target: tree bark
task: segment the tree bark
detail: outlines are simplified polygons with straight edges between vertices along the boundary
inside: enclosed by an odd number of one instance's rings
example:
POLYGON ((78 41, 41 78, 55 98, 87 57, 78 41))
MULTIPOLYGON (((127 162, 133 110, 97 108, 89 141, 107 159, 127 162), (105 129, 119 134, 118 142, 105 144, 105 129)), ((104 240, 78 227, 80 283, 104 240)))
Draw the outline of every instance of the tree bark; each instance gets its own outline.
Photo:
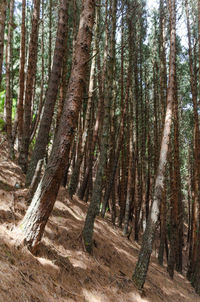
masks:
POLYGON ((154 239, 154 236, 159 215, 159 207, 162 200, 162 194, 164 186, 165 173, 166 167, 168 150, 168 146, 170 138, 170 134, 172 121, 172 113, 174 97, 175 79, 176 48, 176 12, 176 0, 169 0, 170 22, 170 53, 169 76, 169 80, 167 96, 167 105, 164 128, 163 132, 162 139, 158 168, 155 183, 154 193, 153 198, 151 211, 148 220, 146 228, 144 234, 141 248, 135 270, 133 276, 133 280, 138 289, 143 288, 145 282, 146 276, 148 269, 150 258, 152 251, 152 247, 154 239))
MULTIPOLYGON (((98 106, 96 115, 96 119, 94 127, 93 135, 91 143, 91 153, 90 151, 86 172, 82 182, 78 191, 78 196, 80 199, 84 199, 84 196, 87 188, 92 182, 92 176, 94 160, 94 153, 96 145, 97 142, 100 135, 101 130, 104 116, 104 91, 105 91, 104 87, 106 68, 106 62, 105 51, 104 54, 104 59, 103 68, 102 67, 101 69, 100 53, 98 53, 97 58, 97 67, 99 71, 102 69, 102 72, 98 72, 98 77, 97 75, 98 83, 98 87, 99 95, 98 106)), ((99 46, 100 40, 101 39, 100 32, 100 26, 99 26, 101 22, 100 17, 100 8, 101 7, 97 8, 97 17, 99 21, 97 23, 97 37, 98 35, 96 50, 99 46)))
POLYGON ((22 141, 20 147, 19 145, 20 152, 18 160, 19 164, 25 173, 27 169, 28 153, 29 146, 31 131, 31 112, 33 92, 35 90, 33 89, 35 81, 37 64, 38 35, 39 21, 40 13, 40 0, 34 0, 33 16, 32 21, 32 28, 30 37, 29 50, 28 64, 26 82, 26 86, 24 104, 24 111, 23 130, 22 141))
POLYGON ((4 38, 5 26, 6 14, 7 2, 6 0, 2 0, 0 3, 0 86, 1 88, 2 72, 3 59, 4 47, 4 38))
POLYGON ((41 62, 41 75, 40 94, 39 103, 37 106, 37 108, 34 120, 32 122, 32 128, 30 140, 30 144, 32 142, 35 136, 41 117, 41 113, 43 108, 44 102, 44 93, 45 75, 45 57, 44 40, 45 32, 44 34, 45 28, 44 29, 45 25, 44 26, 45 19, 45 14, 44 16, 45 5, 44 0, 42 0, 41 7, 41 21, 42 25, 41 26, 41 57, 42 55, 41 62))
POLYGON ((197 251, 197 240, 198 218, 198 207, 200 204, 200 166, 199 149, 200 143, 199 120, 198 112, 197 97, 197 88, 196 77, 194 69, 193 60, 192 50, 191 33, 189 15, 188 1, 185 2, 186 7, 186 11, 187 27, 188 34, 189 56, 190 82, 191 88, 193 106, 194 124, 194 134, 193 138, 194 142, 194 154, 193 152, 194 158, 194 198, 192 204, 192 220, 191 237, 190 244, 189 265, 187 275, 188 279, 192 281, 192 275, 196 269, 197 251))
POLYGON ((69 194, 72 199, 73 196, 76 192, 78 184, 80 174, 80 170, 86 148, 87 143, 88 141, 89 133, 91 126, 91 112, 92 108, 93 98, 95 79, 96 53, 97 55, 97 36, 98 18, 98 14, 96 10, 95 24, 94 29, 94 44, 92 54, 92 61, 90 71, 89 87, 88 96, 87 108, 86 113, 84 130, 83 131, 82 140, 80 148, 80 152, 78 157, 74 168, 72 174, 70 181, 69 188, 69 194))
MULTIPOLYGON (((93 235, 94 223, 95 219, 99 212, 99 206, 101 201, 102 193, 102 187, 107 157, 108 145, 109 118, 109 116, 111 101, 109 91, 107 88, 107 93, 104 99, 104 118, 102 134, 101 143, 101 148, 99 160, 94 186, 93 188, 91 201, 88 209, 82 234, 83 234, 83 237, 85 248, 88 253, 92 253, 93 240, 93 235)), ((108 1, 106 0, 106 37, 104 57, 105 59, 107 69, 107 76, 108 80, 107 84, 109 85, 109 80, 111 75, 110 72, 110 68, 108 60, 108 26, 107 19, 108 1)))
MULTIPOLYGON (((196 141, 198 138, 198 145, 195 144, 195 151, 194 149, 195 155, 195 165, 194 170, 195 168, 195 174, 199 173, 198 174, 198 188, 196 184, 195 186, 198 190, 197 195, 198 193, 198 198, 197 211, 194 207, 194 202, 192 203, 193 211, 193 212, 195 216, 195 219, 197 215, 198 223, 198 229, 194 231, 197 233, 197 238, 194 238, 194 235, 192 235, 192 240, 193 240, 197 239, 196 248, 196 253, 192 253, 193 258, 196 256, 196 259, 193 259, 190 260, 190 263, 193 264, 193 269, 191 266, 190 269, 192 272, 191 281, 193 286, 198 294, 200 295, 200 281, 199 283, 200 277, 200 199, 199 195, 200 195, 199 191, 200 187, 200 175, 199 170, 200 166, 199 149, 199 142, 200 138, 199 129, 198 112, 198 107, 196 113, 194 112, 195 121, 198 132, 196 136, 196 141)), ((199 52, 200 50, 200 1, 198 1, 198 32, 199 52)), ((199 64, 200 62, 200 51, 199 53, 199 64)), ((189 34, 189 30, 188 32, 188 37, 190 41, 189 34)), ((200 78, 200 69, 199 71, 199 80, 200 78)), ((195 226, 193 224, 192 228, 193 230, 195 226)), ((194 108, 194 110, 196 106, 195 104, 194 108)), ((189 17, 188 15, 188 19, 189 21, 189 17)))
POLYGON ((11 82, 12 74, 12 68, 13 50, 12 52, 13 44, 13 25, 14 5, 14 0, 10 0, 9 11, 10 15, 9 17, 8 34, 8 38, 6 50, 6 126, 7 136, 9 144, 9 154, 10 158, 14 158, 14 145, 12 137, 12 101, 13 97, 12 88, 12 80, 11 82))
POLYGON ((44 157, 47 144, 48 144, 49 134, 50 129, 54 111, 55 104, 56 102, 61 74, 63 60, 65 49, 65 39, 67 31, 67 23, 68 15, 67 17, 68 5, 68 0, 62 0, 61 3, 59 15, 57 34, 56 42, 53 61, 53 65, 48 86, 44 108, 42 117, 40 123, 39 129, 34 149, 28 169, 26 179, 26 185, 29 186, 32 180, 38 161, 44 157))
POLYGON ((17 110, 17 117, 18 143, 18 147, 22 145, 23 125, 23 104, 24 98, 25 70, 25 64, 26 54, 25 50, 26 46, 26 28, 25 24, 26 12, 26 0, 23 0, 22 3, 22 14, 21 33, 21 38, 20 57, 20 62, 19 81, 19 92, 17 110))
POLYGON ((71 144, 77 124, 85 83, 85 76, 87 69, 87 64, 90 58, 90 48, 92 36, 92 30, 94 21, 95 5, 95 0, 85 0, 80 18, 79 28, 75 50, 73 66, 69 84, 62 115, 57 134, 53 144, 51 155, 43 177, 32 200, 31 204, 23 220, 20 224, 19 228, 21 231, 24 242, 33 253, 36 250, 37 246, 41 239, 44 231, 45 226, 53 208, 61 181, 62 181, 71 144))

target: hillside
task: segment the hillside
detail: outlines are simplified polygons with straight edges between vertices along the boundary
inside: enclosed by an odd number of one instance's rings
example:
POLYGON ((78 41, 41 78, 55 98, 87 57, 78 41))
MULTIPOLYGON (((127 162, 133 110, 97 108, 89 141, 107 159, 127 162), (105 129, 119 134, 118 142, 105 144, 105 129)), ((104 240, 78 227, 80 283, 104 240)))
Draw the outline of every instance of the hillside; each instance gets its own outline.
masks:
POLYGON ((90 256, 84 252, 81 237, 81 233, 88 205, 76 198, 69 200, 66 188, 61 188, 52 214, 49 221, 37 256, 33 256, 26 248, 19 249, 16 244, 14 228, 23 216, 27 207, 25 200, 24 177, 19 167, 7 158, 6 143, 1 140, 0 163, 0 302, 72 302, 156 302, 200 302, 200 297, 196 295, 189 282, 181 275, 176 273, 173 281, 169 278, 165 267, 161 268, 153 254, 149 271, 143 294, 139 295, 132 282, 131 277, 140 247, 131 239, 124 238, 120 229, 112 225, 108 216, 105 220, 98 218, 95 225, 95 240, 94 255, 90 256))

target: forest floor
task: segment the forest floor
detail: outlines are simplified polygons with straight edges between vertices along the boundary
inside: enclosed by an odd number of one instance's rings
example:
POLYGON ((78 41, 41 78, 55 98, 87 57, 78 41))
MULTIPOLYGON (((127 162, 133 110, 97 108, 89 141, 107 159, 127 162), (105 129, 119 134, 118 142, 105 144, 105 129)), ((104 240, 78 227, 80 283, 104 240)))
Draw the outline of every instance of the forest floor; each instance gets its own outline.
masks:
POLYGON ((93 256, 88 255, 83 249, 81 234, 88 205, 74 197, 71 201, 65 188, 61 188, 52 214, 47 225, 37 256, 33 256, 26 248, 18 248, 16 244, 14 229, 22 218, 27 208, 25 200, 26 191, 24 188, 24 176, 20 169, 15 162, 8 159, 6 144, 0 135, 0 302, 94 302, 200 302, 200 297, 196 294, 187 279, 180 274, 175 273, 174 280, 170 279, 166 270, 166 266, 160 267, 157 262, 155 255, 152 256, 144 291, 140 294, 133 285, 131 278, 140 246, 134 242, 132 237, 128 239, 122 235, 122 231, 111 224, 109 216, 105 219, 98 217, 95 224, 95 231, 94 235, 95 243, 93 256))

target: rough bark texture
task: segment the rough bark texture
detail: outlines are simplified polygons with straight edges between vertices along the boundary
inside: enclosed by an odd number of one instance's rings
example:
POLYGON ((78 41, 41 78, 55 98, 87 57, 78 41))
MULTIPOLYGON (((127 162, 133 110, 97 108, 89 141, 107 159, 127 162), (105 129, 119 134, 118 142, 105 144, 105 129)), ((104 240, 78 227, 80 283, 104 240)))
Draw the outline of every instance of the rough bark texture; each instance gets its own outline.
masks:
POLYGON ((59 97, 57 110, 56 123, 56 132, 57 132, 61 116, 65 98, 66 97, 67 87, 67 82, 68 64, 67 65, 69 52, 68 43, 68 35, 69 37, 68 30, 68 25, 64 44, 65 50, 63 61, 63 65, 62 68, 60 86, 59 93, 59 97))
POLYGON ((67 23, 68 15, 67 17, 68 5, 68 0, 62 0, 61 3, 58 24, 57 35, 52 69, 48 86, 44 108, 36 141, 34 149, 28 169, 26 179, 26 186, 30 185, 37 165, 38 161, 44 157, 46 148, 48 142, 50 129, 54 111, 54 107, 56 102, 59 85, 61 74, 63 60, 65 49, 65 40, 67 29, 67 23))
MULTIPOLYGON (((200 204, 199 202, 198 215, 199 228, 198 231, 198 237, 197 254, 197 258, 196 262, 195 271, 193 275, 193 281, 192 283, 197 293, 200 295, 200 281, 199 283, 200 277, 200 204)), ((199 65, 200 63, 200 1, 198 1, 198 33, 199 51, 199 65)), ((199 70, 199 81, 200 79, 200 68, 199 70)))
POLYGON ((187 275, 188 279, 192 281, 195 270, 199 269, 197 263, 197 253, 198 249, 197 245, 198 215, 198 207, 200 204, 200 162, 199 149, 200 143, 199 120, 198 112, 197 97, 197 89, 196 76, 193 63, 192 45, 190 23, 189 16, 188 1, 185 1, 186 7, 187 28, 188 34, 189 56, 190 82, 191 88, 193 106, 194 122, 194 134, 193 138, 194 150, 193 157, 194 155, 194 196, 192 204, 192 222, 191 231, 190 246, 189 261, 189 265, 187 275))
POLYGON ((98 15, 96 11, 95 25, 94 32, 94 45, 92 55, 92 61, 90 71, 89 87, 88 96, 87 108, 86 113, 85 122, 80 149, 79 155, 78 157, 74 168, 72 174, 70 181, 69 189, 69 193, 71 197, 76 193, 77 188, 80 174, 80 170, 84 155, 84 151, 86 150, 86 145, 88 140, 90 128, 91 126, 91 114, 93 97, 95 80, 95 73, 96 57, 97 47, 96 49, 97 43, 97 35, 98 15))
POLYGON ((1 86, 2 74, 2 68, 3 60, 4 44, 4 39, 5 23, 6 15, 7 1, 5 0, 1 0, 0 5, 0 84, 1 86))
POLYGON ((46 223, 53 208, 61 181, 63 177, 71 144, 77 124, 85 83, 85 76, 87 69, 87 64, 89 61, 90 51, 90 47, 92 36, 92 31, 94 20, 95 4, 95 0, 85 0, 80 18, 80 22, 76 46, 75 47, 74 61, 67 94, 65 101, 62 115, 58 130, 52 149, 48 164, 43 177, 33 198, 30 206, 24 218, 19 227, 21 229, 25 243, 30 250, 34 252, 42 237, 46 223))
POLYGON ((23 0, 22 3, 22 14, 21 33, 21 37, 20 56, 20 64, 19 83, 19 92, 17 109, 17 113, 18 133, 18 138, 19 144, 18 146, 22 144, 23 124, 23 108, 24 90, 25 70, 25 60, 26 56, 25 52, 26 40, 26 29, 25 25, 26 7, 26 0, 23 0))
POLYGON ((175 251, 176 249, 175 260, 175 266, 176 270, 180 273, 182 273, 182 259, 183 237, 183 206, 182 202, 181 181, 180 167, 179 146, 179 120, 178 103, 177 86, 175 90, 174 115, 174 180, 173 195, 174 203, 176 203, 177 211, 177 215, 176 219, 177 227, 176 232, 177 232, 176 236, 176 240, 175 244, 176 246, 175 251))
MULTIPOLYGON (((194 178, 198 177, 198 187, 196 183, 195 187, 198 191, 194 193, 196 194, 197 192, 198 199, 198 203, 196 206, 198 210, 195 209, 194 201, 192 204, 193 209, 192 210, 195 216, 195 219, 197 216, 198 222, 198 230, 196 230, 197 235, 196 252, 197 253, 191 252, 192 256, 196 257, 196 259, 191 259, 190 263, 190 267, 189 269, 192 273, 190 277, 191 277, 191 282, 197 293, 200 294, 200 281, 199 283, 200 277, 200 195, 199 191, 200 185, 200 176, 199 169, 200 165, 199 150, 199 142, 200 138, 199 127, 198 112, 194 113, 195 121, 196 127, 195 125, 196 130, 195 141, 194 145, 195 149, 195 155, 194 153, 195 159, 195 165, 194 170, 195 168, 194 178)), ((200 50, 200 1, 198 1, 198 32, 199 52, 200 50)), ((188 29, 188 34, 189 42, 190 44, 190 36, 189 27, 188 29)), ((193 104, 194 110, 198 109, 194 103, 193 104)), ((193 230, 192 239, 193 240, 195 240, 194 235, 193 236, 194 232, 193 230)), ((195 225, 192 225, 192 229, 194 230, 195 225)), ((200 51, 199 53, 199 64, 200 62, 200 51)), ((188 17, 188 26, 189 24, 189 15, 188 17)), ((200 69, 199 71, 199 80, 200 78, 200 69)), ((193 246, 193 250, 195 248, 194 244, 193 246)), ((192 99, 196 100, 196 97, 192 99)), ((192 66, 190 68, 191 72, 192 72, 191 68, 192 66)), ((191 66, 192 62, 190 62, 191 66)))
POLYGON ((29 145, 31 132, 31 110, 33 93, 36 74, 37 60, 38 38, 39 17, 40 13, 40 0, 34 0, 34 5, 32 22, 32 26, 29 46, 28 67, 27 69, 26 86, 24 104, 24 113, 23 130, 22 145, 19 146, 20 152, 18 161, 24 172, 26 172, 27 168, 28 154, 29 145))
MULTIPOLYGON (((99 160, 94 186, 93 188, 91 201, 87 213, 83 230, 83 237, 85 248, 88 253, 92 253, 92 249, 93 241, 92 242, 93 235, 94 223, 95 219, 99 212, 99 207, 101 200, 103 179, 105 171, 105 167, 107 158, 108 144, 109 119, 110 106, 109 89, 108 89, 107 93, 104 99, 104 118, 102 134, 101 143, 101 148, 99 160)), ((107 45, 108 37, 108 32, 107 21, 106 24, 106 36, 105 51, 104 55, 106 60, 107 66, 107 71, 108 83, 109 81, 110 71, 109 67, 108 56, 108 43, 107 45)), ((107 6, 108 2, 106 0, 106 21, 107 19, 107 6)))
POLYGON ((41 86, 39 104, 37 105, 37 109, 35 117, 33 121, 32 122, 32 129, 31 133, 30 142, 31 143, 35 136, 36 132, 37 131, 39 122, 40 122, 42 109, 44 104, 44 93, 45 75, 45 59, 44 38, 44 17, 45 19, 44 13, 45 7, 44 1, 46 0, 42 0, 41 7, 42 12, 40 13, 42 14, 41 19, 41 54, 42 58, 41 61, 41 81, 40 88, 41 86))
MULTIPOLYGON (((162 109, 162 129, 164 125, 164 120, 166 108, 166 97, 167 85, 166 64, 166 60, 165 39, 165 16, 164 1, 160 0, 160 36, 159 42, 160 50, 159 54, 160 66, 160 97, 162 109)), ((166 209, 167 211, 166 205, 167 207, 166 200, 166 189, 164 189, 163 192, 163 200, 161 205, 160 206, 160 244, 159 248, 158 261, 160 265, 163 265, 164 250, 166 237, 166 209)))
MULTIPOLYGON (((90 149, 91 151, 89 155, 87 167, 83 180, 78 191, 78 195, 80 199, 83 199, 86 191, 90 183, 92 178, 92 174, 94 158, 94 153, 96 144, 98 140, 98 136, 101 130, 102 123, 104 116, 104 103, 103 86, 104 72, 105 74, 104 68, 102 73, 98 72, 97 78, 98 80, 98 84, 99 98, 97 111, 95 124, 94 127, 93 136, 91 139, 91 147, 90 149)), ((99 25, 100 21, 99 21, 97 23, 97 32, 96 49, 100 48, 99 47, 100 37, 100 27, 99 25)), ((97 66, 98 70, 101 70, 100 57, 100 53, 98 53, 97 58, 97 66)), ((101 7, 97 8, 97 17, 98 21, 100 18, 100 8, 101 7)))
POLYGON ((158 257, 158 261, 160 265, 163 265, 164 251, 166 236, 166 204, 167 206, 166 197, 166 190, 165 187, 163 191, 162 202, 160 206, 160 243, 158 257))
POLYGON ((12 90, 12 58, 13 50, 12 52, 13 32, 13 24, 14 4, 14 0, 10 0, 9 10, 10 12, 8 30, 8 38, 6 50, 6 126, 7 136, 9 144, 9 149, 10 157, 13 158, 14 156, 14 149, 12 135, 12 97, 13 99, 12 90))
POLYGON ((150 259, 156 226, 158 220, 159 214, 159 207, 162 200, 162 194, 164 186, 165 173, 167 160, 168 148, 169 141, 172 121, 172 113, 174 93, 175 78, 175 73, 176 51, 175 47, 176 37, 176 25, 175 4, 175 0, 169 0, 170 20, 170 55, 169 76, 169 80, 167 96, 167 105, 165 121, 162 139, 158 168, 156 178, 153 198, 151 211, 148 220, 144 235, 143 236, 142 246, 140 251, 139 256, 133 276, 133 280, 135 284, 139 289, 143 288, 145 281, 150 259))

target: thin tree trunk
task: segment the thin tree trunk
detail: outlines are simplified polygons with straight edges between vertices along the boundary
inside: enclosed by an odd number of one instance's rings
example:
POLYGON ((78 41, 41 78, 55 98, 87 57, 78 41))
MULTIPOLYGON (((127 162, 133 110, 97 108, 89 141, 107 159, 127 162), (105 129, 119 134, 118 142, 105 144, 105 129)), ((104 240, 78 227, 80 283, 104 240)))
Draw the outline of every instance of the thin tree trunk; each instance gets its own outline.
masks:
POLYGON ((24 112, 23 129, 22 144, 19 146, 20 152, 18 160, 19 164, 24 172, 28 171, 27 170, 28 152, 31 133, 31 111, 34 86, 36 76, 37 60, 38 38, 39 19, 40 15, 40 0, 34 0, 33 16, 32 21, 32 28, 30 38, 29 49, 28 64, 26 82, 26 86, 24 102, 24 112))
MULTIPOLYGON (((160 0, 160 34, 159 45, 160 53, 159 51, 160 79, 160 96, 162 112, 162 118, 161 116, 162 124, 162 130, 164 126, 164 121, 166 109, 166 100, 167 84, 166 65, 165 34, 165 15, 164 4, 164 0, 160 0)), ((158 257, 158 261, 160 265, 163 265, 164 250, 166 238, 166 213, 167 207, 166 192, 166 188, 163 189, 163 201, 160 207, 160 243, 158 257)), ((165 186, 166 187, 166 183, 165 186)))
POLYGON ((26 0, 23 0, 22 3, 22 14, 21 33, 21 38, 20 57, 20 64, 19 83, 19 92, 17 110, 17 117, 18 137, 18 147, 22 145, 23 125, 23 106, 24 94, 25 74, 25 63, 26 55, 25 51, 26 43, 26 28, 25 24, 26 14, 26 0))
POLYGON ((161 207, 160 212, 160 243, 158 255, 158 261, 161 266, 163 265, 164 252, 166 237, 166 202, 167 204, 166 197, 166 190, 165 185, 164 183, 164 188, 162 198, 162 202, 160 206, 161 207))
MULTIPOLYGON (((134 176, 135 178, 134 171, 134 152, 133 133, 133 121, 132 123, 133 115, 133 110, 130 108, 129 118, 129 122, 128 124, 130 128, 129 141, 130 139, 129 146, 129 150, 128 159, 129 157, 128 166, 128 177, 127 188, 126 205, 125 212, 124 223, 123 234, 126 235, 127 235, 128 231, 128 226, 129 222, 131 205, 133 196, 132 193, 134 186, 134 176)), ((131 102, 130 101, 130 106, 131 108, 133 106, 131 102)))
MULTIPOLYGON (((100 136, 103 121, 104 115, 104 96, 105 86, 106 62, 106 51, 104 51, 104 57, 103 68, 101 68, 100 55, 100 53, 98 53, 97 60, 97 67, 99 71, 103 69, 102 73, 98 72, 98 77, 97 75, 98 83, 99 98, 96 119, 94 127, 93 136, 91 144, 91 150, 88 161, 87 169, 82 182, 78 191, 78 194, 79 198, 83 200, 88 185, 93 183, 92 182, 92 177, 94 157, 94 153, 97 141, 100 136)), ((96 49, 98 49, 100 41, 100 12, 100 8, 97 8, 98 18, 99 22, 97 24, 97 36, 98 36, 96 49)), ((105 50, 106 48, 108 46, 105 46, 105 50)))
POLYGON ((40 122, 42 109, 43 109, 44 101, 44 90, 45 78, 44 80, 45 74, 45 58, 44 39, 44 25, 45 19, 44 21, 45 16, 44 13, 45 7, 44 0, 42 0, 41 7, 42 5, 41 11, 42 9, 41 24, 42 22, 41 29, 41 57, 42 55, 41 62, 41 75, 40 94, 39 103, 37 107, 37 109, 34 120, 32 123, 32 128, 30 140, 30 144, 32 142, 35 136, 36 132, 37 131, 39 122, 40 122))
POLYGON ((78 157, 74 168, 72 174, 70 181, 69 188, 69 194, 72 199, 73 196, 76 192, 78 184, 80 174, 80 170, 81 166, 84 156, 88 139, 91 125, 91 114, 93 97, 95 80, 95 68, 97 49, 97 36, 98 18, 98 14, 96 10, 95 26, 94 31, 94 45, 92 55, 92 61, 90 71, 89 87, 88 96, 87 108, 86 113, 84 131, 83 130, 82 141, 79 155, 78 157))
MULTIPOLYGON (((197 205, 198 211, 197 215, 198 223, 198 229, 196 230, 197 234, 197 238, 196 255, 195 263, 193 274, 191 279, 193 287, 194 287, 196 291, 200 296, 200 281, 199 283, 200 277, 200 198, 198 198, 198 207, 197 205)), ((198 146, 194 146, 196 147, 195 154, 196 154, 195 158, 195 166, 198 165, 195 170, 198 169, 198 188, 198 194, 200 194, 199 192, 200 186, 199 177, 200 179, 199 172, 199 165, 200 161, 199 154, 199 143, 198 146), (196 161, 197 159, 198 161, 197 163, 196 161)), ((198 32, 199 52, 199 65, 200 63, 200 1, 198 1, 198 32)), ((198 144, 200 139, 199 132, 199 126, 198 128, 198 144)), ((199 71, 199 81, 200 79, 200 69, 199 71)), ((198 118, 198 114, 197 112, 197 116, 198 118)), ((194 116, 196 117, 196 113, 194 116)))
POLYGON ((3 59, 4 49, 4 38, 5 26, 6 14, 7 2, 6 0, 2 0, 0 3, 0 86, 1 88, 2 72, 3 59))
POLYGON ((189 17, 188 2, 186 0, 186 10, 187 28, 188 34, 189 56, 190 80, 191 89, 193 105, 194 125, 194 138, 193 136, 194 144, 194 199, 192 205, 192 229, 190 245, 189 265, 187 275, 188 279, 191 280, 195 269, 197 257, 197 239, 198 217, 198 207, 200 203, 200 164, 199 151, 200 143, 199 120, 198 114, 197 97, 197 86, 194 69, 193 65, 192 48, 191 36, 190 23, 189 17))
POLYGON ((175 90, 174 115, 174 189, 174 201, 177 205, 177 216, 176 220, 177 222, 177 226, 176 233, 177 231, 176 239, 177 239, 175 243, 176 245, 176 251, 175 266, 176 270, 180 273, 182 273, 182 258, 183 236, 183 209, 182 198, 181 185, 180 164, 179 143, 179 120, 178 103, 177 86, 175 90))
POLYGON ((170 216, 169 231, 168 229, 170 247, 169 252, 169 257, 167 265, 167 270, 171 279, 173 279, 174 273, 175 261, 176 253, 177 227, 177 223, 178 211, 177 204, 178 203, 174 202, 173 196, 174 192, 174 164, 173 166, 174 153, 172 147, 172 137, 169 144, 169 160, 168 158, 169 166, 169 186, 170 194, 169 192, 170 198, 170 216))
POLYGON ((152 248, 156 227, 159 215, 159 207, 162 200, 162 194, 164 186, 165 173, 166 167, 168 150, 168 146, 170 138, 170 134, 172 121, 172 113, 174 96, 175 80, 176 45, 176 5, 176 0, 169 0, 170 22, 170 53, 169 76, 169 80, 167 98, 167 105, 165 121, 160 152, 160 156, 156 178, 155 183, 154 193, 152 205, 151 212, 148 219, 147 226, 144 233, 143 238, 142 244, 135 270, 133 276, 133 280, 135 284, 139 289, 143 288, 145 281, 148 269, 150 258, 152 252, 152 248))
POLYGON ((54 111, 54 107, 56 102, 59 85, 61 74, 63 59, 65 50, 64 45, 65 47, 65 39, 67 31, 67 22, 68 0, 62 0, 61 3, 58 24, 57 35, 54 55, 53 64, 52 70, 48 86, 44 108, 35 145, 34 149, 28 169, 26 179, 26 186, 30 185, 38 162, 41 159, 45 156, 45 152, 48 141, 50 129, 54 111))
POLYGON ((68 41, 69 36, 68 33, 68 25, 64 44, 65 50, 63 61, 62 71, 61 76, 61 80, 59 92, 60 95, 59 96, 57 112, 56 121, 56 134, 58 129, 58 128, 60 120, 62 113, 64 102, 66 96, 67 88, 67 75, 69 67, 68 66, 68 54, 69 56, 68 41))
POLYGON ((106 95, 104 99, 104 117, 102 134, 101 143, 101 148, 99 160, 97 170, 94 186, 93 188, 91 201, 88 209, 82 234, 83 234, 83 237, 85 248, 88 253, 92 253, 94 221, 99 212, 99 206, 101 201, 102 193, 102 189, 103 179, 105 172, 106 162, 107 158, 108 144, 109 120, 109 115, 111 103, 110 93, 109 86, 110 82, 109 82, 111 75, 111 67, 107 61, 108 57, 108 29, 107 16, 108 4, 107 0, 106 1, 106 35, 105 50, 104 57, 106 61, 107 73, 107 81, 108 87, 106 95))
POLYGON ((9 10, 10 12, 8 30, 8 38, 6 50, 6 126, 7 136, 9 144, 9 155, 12 159, 14 156, 14 145, 12 135, 12 101, 13 97, 12 92, 12 79, 11 81, 12 75, 12 65, 13 53, 12 49, 13 45, 13 25, 14 5, 14 0, 10 0, 9 10))
POLYGON ((49 59, 48 66, 48 78, 50 78, 51 73, 52 57, 52 0, 49 0, 49 41, 48 45, 49 43, 48 52, 48 61, 49 59))

